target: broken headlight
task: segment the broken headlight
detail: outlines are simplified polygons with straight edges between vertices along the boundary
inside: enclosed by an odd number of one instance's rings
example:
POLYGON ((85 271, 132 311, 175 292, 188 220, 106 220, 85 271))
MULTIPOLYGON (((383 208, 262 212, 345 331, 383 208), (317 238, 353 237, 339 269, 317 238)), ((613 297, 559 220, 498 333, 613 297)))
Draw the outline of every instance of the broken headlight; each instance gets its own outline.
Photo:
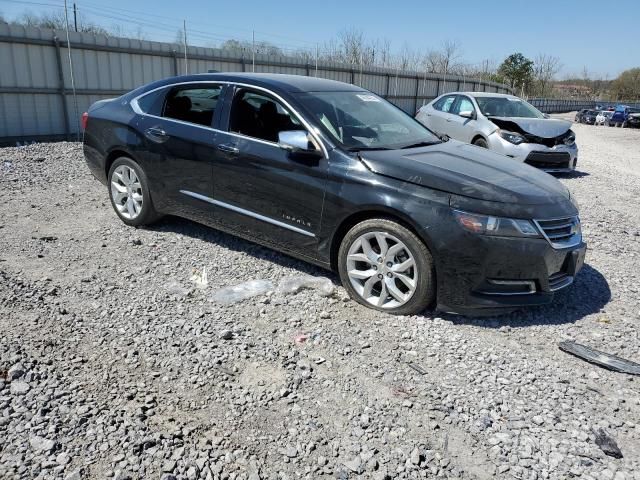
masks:
POLYGON ((534 224, 530 220, 496 217, 470 213, 454 209, 453 213, 458 223, 466 230, 474 233, 493 236, 516 237, 540 237, 540 233, 534 224))
POLYGON ((498 130, 498 134, 504 139, 513 144, 518 145, 526 141, 525 137, 518 133, 502 130, 498 130))
POLYGON ((569 131, 563 140, 563 143, 566 145, 572 145, 574 142, 575 144, 575 133, 571 130, 569 130, 569 131))

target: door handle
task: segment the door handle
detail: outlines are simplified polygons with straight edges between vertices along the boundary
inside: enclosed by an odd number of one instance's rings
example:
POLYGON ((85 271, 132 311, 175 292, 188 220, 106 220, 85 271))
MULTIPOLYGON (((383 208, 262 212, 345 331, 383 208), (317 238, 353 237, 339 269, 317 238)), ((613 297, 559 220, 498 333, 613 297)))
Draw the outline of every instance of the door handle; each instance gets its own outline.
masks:
POLYGON ((167 141, 170 137, 163 129, 156 127, 152 127, 145 130, 145 135, 148 139, 157 143, 163 143, 167 141))
POLYGON ((233 145, 227 144, 221 144, 217 146, 218 150, 225 152, 234 154, 238 154, 239 153, 239 149, 233 145))

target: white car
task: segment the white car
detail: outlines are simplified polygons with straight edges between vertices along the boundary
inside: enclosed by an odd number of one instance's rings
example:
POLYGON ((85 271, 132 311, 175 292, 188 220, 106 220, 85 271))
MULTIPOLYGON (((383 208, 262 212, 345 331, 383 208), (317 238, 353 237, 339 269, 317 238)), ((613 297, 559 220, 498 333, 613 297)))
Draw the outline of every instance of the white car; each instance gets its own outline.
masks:
POLYGON ((608 125, 610 119, 613 114, 613 111, 600 111, 596 117, 595 124, 596 125, 608 125))
POLYGON ((572 122, 550 118, 525 101, 513 95, 479 92, 455 92, 442 95, 420 108, 415 118, 436 133, 443 134, 457 140, 493 150, 548 172, 570 172, 576 168, 578 149, 575 142, 575 133, 571 130, 572 122))

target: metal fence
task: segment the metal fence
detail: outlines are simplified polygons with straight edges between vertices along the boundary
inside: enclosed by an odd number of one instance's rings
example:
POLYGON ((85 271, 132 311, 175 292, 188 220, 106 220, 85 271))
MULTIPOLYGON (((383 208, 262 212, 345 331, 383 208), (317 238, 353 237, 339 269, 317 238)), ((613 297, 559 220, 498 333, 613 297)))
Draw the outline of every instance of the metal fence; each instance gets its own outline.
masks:
MULTIPOLYGON (((561 99, 534 98, 527 101, 544 113, 562 113, 580 110, 583 109, 590 109, 615 107, 618 104, 615 102, 591 100, 561 99)), ((640 108, 640 103, 617 102, 632 107, 640 108)))
POLYGON ((66 32, 4 24, 0 24, 0 144, 37 140, 74 138, 78 130, 78 116, 92 103, 102 98, 116 97, 136 87, 152 81, 185 73, 207 72, 211 70, 228 72, 249 71, 293 74, 322 77, 359 85, 388 99, 412 115, 421 105, 446 92, 460 90, 508 93, 510 88, 502 84, 458 76, 401 71, 374 67, 364 68, 330 62, 311 62, 293 57, 278 57, 256 54, 255 59, 224 50, 191 46, 187 50, 187 62, 180 45, 70 32, 71 61, 73 68, 76 97, 73 95, 66 38, 66 32))

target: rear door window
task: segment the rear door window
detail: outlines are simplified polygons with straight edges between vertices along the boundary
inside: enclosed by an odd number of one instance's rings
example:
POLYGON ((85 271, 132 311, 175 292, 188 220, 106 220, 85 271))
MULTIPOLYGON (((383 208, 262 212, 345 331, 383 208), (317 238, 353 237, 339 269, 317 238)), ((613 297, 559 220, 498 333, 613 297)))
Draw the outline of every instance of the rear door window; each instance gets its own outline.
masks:
POLYGON ((218 104, 223 87, 220 85, 199 85, 188 86, 174 87, 168 94, 165 100, 162 115, 164 117, 205 126, 212 126, 213 117, 218 104))
POLYGON ((443 111, 444 112, 449 113, 450 110, 456 98, 456 95, 448 95, 443 97, 434 104, 434 108, 437 110, 443 111))

